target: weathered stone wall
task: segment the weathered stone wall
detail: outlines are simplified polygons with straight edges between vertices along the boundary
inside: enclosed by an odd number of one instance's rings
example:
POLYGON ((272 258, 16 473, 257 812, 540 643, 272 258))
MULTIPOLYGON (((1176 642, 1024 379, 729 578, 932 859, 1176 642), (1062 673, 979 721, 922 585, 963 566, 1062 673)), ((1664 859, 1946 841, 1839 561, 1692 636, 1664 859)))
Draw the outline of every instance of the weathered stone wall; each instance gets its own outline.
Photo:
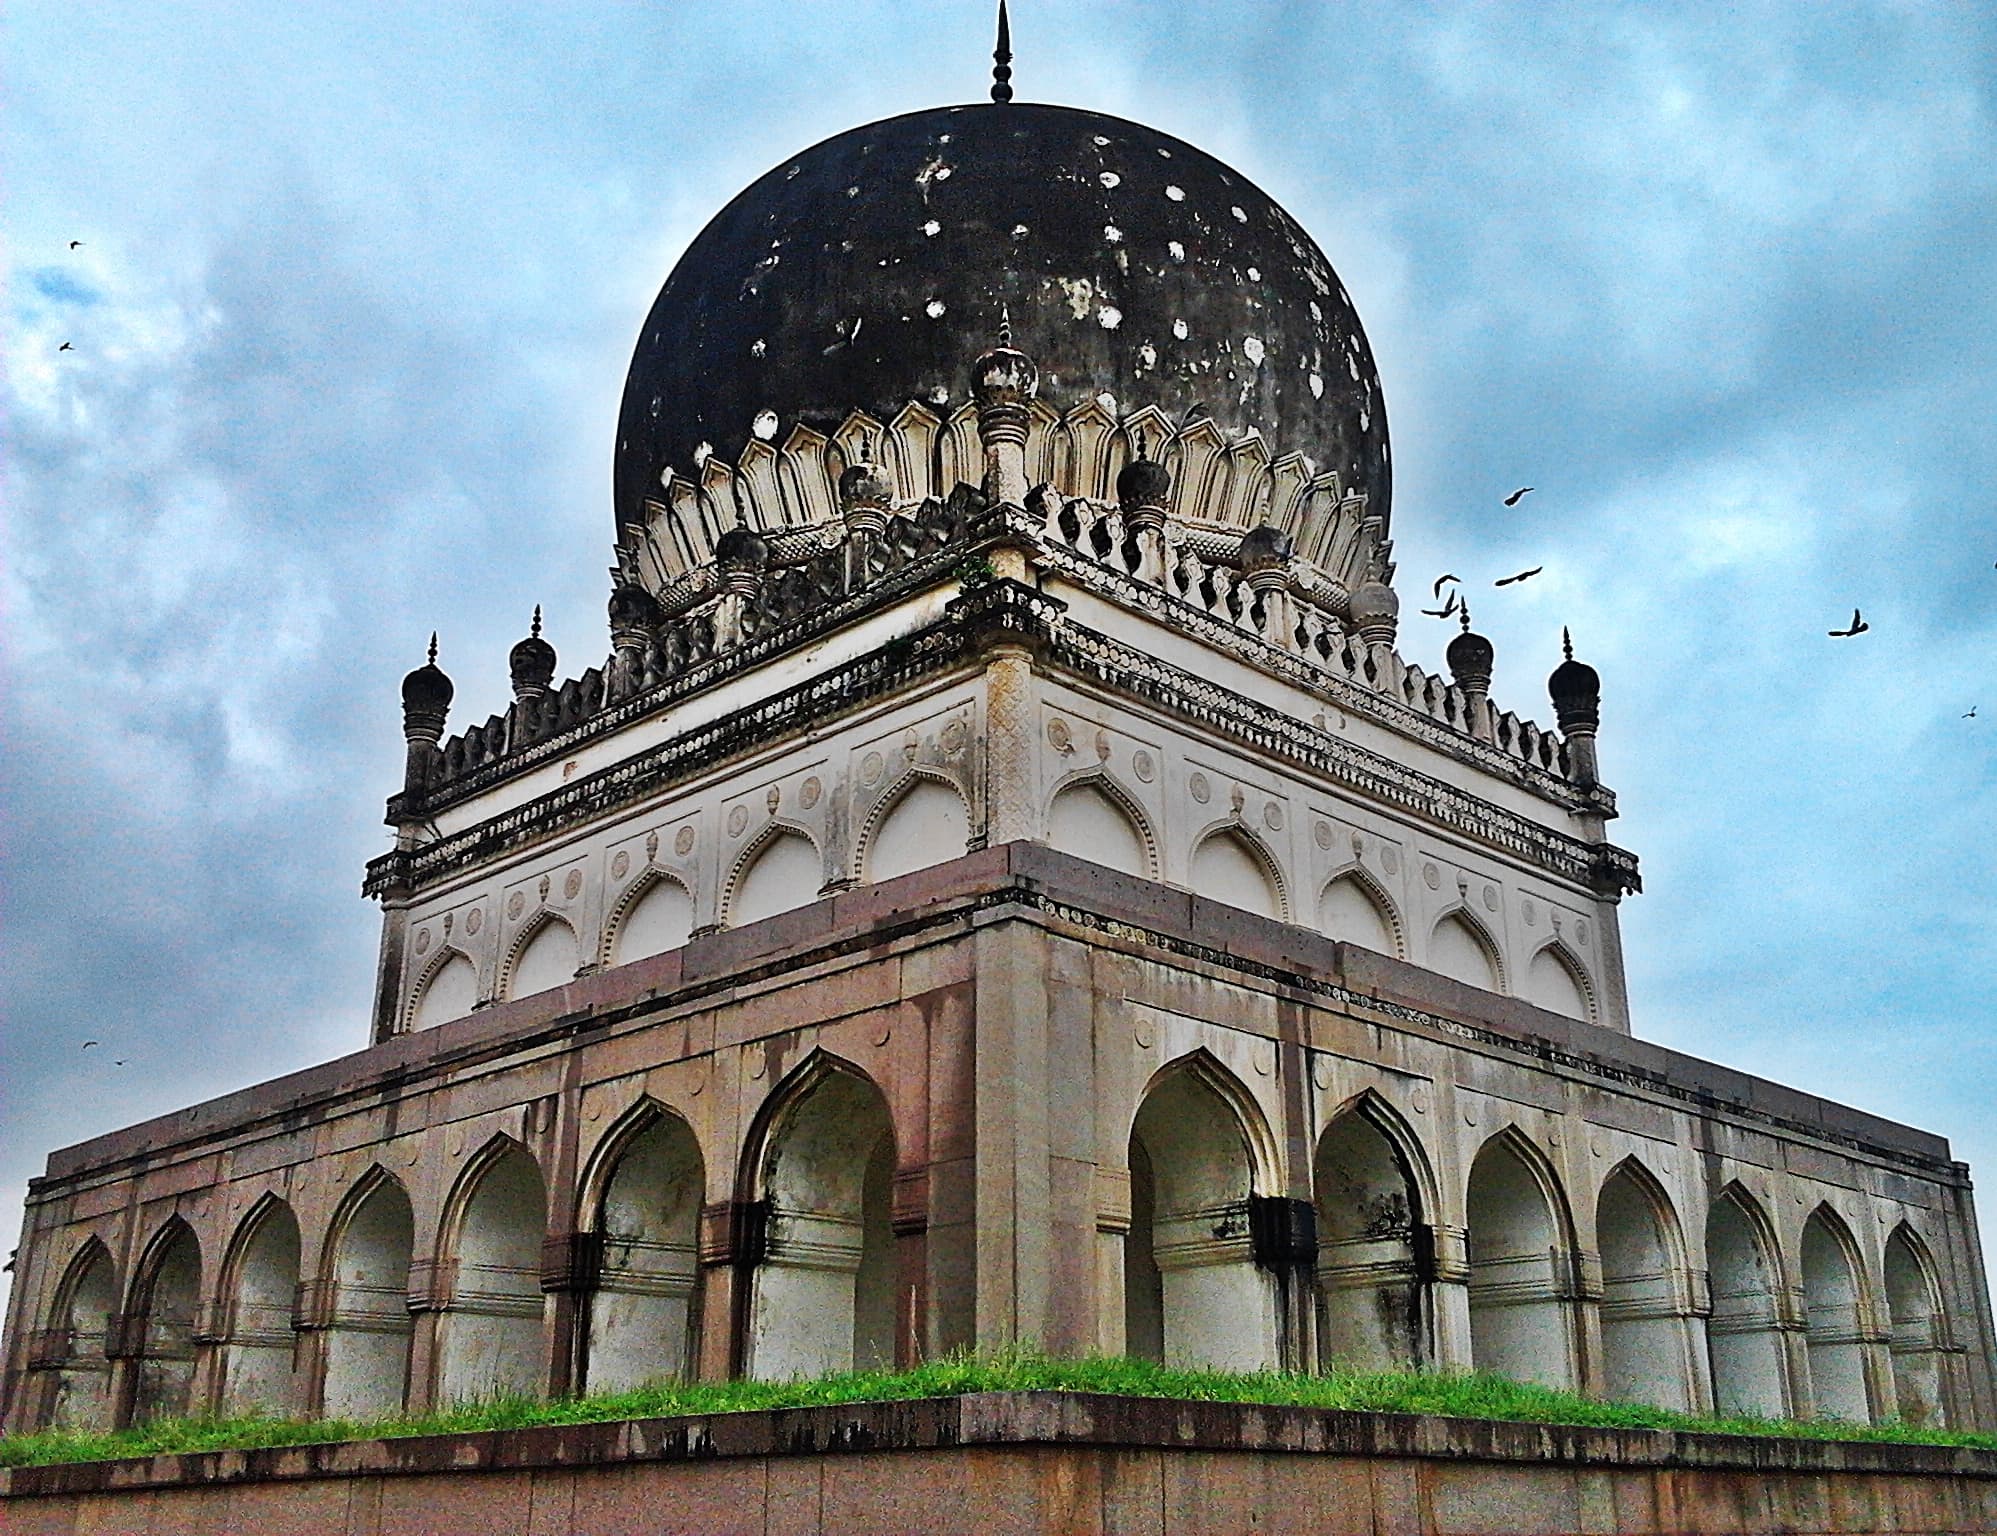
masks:
POLYGON ((1081 1536, 1373 1531, 1422 1536, 1774 1536, 1997 1531, 1997 1455, 1919 1447, 1769 1441, 1036 1393, 347 1444, 0 1472, 0 1528, 14 1536, 173 1532, 178 1536, 441 1536, 552 1536, 556 1533, 919 1533, 1061 1532, 1081 1536))

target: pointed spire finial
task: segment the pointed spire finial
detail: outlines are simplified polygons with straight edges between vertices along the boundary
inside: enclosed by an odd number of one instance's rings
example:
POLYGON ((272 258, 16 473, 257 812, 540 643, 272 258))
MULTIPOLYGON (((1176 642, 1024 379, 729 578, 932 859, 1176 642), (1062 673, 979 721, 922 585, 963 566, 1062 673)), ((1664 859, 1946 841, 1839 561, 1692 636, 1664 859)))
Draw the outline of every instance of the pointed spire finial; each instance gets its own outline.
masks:
POLYGON ((1135 459, 1142 460, 1146 458, 1148 446, 1145 429, 1139 426, 1136 433, 1135 452, 1135 459))
POLYGON ((1573 660, 1573 648, 1569 631, 1567 627, 1563 625, 1562 638, 1564 656, 1566 660, 1573 660))
POLYGON ((1460 612, 1461 631, 1467 634, 1470 630, 1471 618, 1469 605, 1466 600, 1462 605, 1460 612))
POLYGON ((1010 83, 1012 74, 1011 63, 1012 53, 1006 0, 999 0, 997 42, 993 57, 995 62, 991 98, 996 103, 1003 104, 1012 101, 1014 93, 1010 83))
POLYGON ((438 654, 438 634, 433 631, 428 645, 427 664, 435 665, 438 654))
POLYGON ((531 634, 533 638, 539 638, 542 630, 542 612, 541 605, 536 604, 533 611, 531 626, 531 634))
POLYGON ((1010 348, 1013 343, 1012 332, 1008 305, 1002 303, 999 333, 999 341, 1001 346, 1010 348))

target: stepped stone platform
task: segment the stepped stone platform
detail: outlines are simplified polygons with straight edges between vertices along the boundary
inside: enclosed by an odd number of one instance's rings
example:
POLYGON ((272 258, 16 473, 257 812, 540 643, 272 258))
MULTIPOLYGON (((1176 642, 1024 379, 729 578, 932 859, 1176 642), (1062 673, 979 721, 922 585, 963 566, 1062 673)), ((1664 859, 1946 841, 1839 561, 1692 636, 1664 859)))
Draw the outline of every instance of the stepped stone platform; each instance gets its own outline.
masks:
POLYGON ((1025 1391, 841 1407, 739 1413, 148 1458, 0 1472, 0 1531, 12 1536, 153 1533, 349 1536, 554 1536, 558 1533, 930 1533, 1118 1533, 1351 1532, 1443 1536, 1691 1536, 1997 1532, 1997 1453, 1927 1446, 1801 1441, 1025 1391))

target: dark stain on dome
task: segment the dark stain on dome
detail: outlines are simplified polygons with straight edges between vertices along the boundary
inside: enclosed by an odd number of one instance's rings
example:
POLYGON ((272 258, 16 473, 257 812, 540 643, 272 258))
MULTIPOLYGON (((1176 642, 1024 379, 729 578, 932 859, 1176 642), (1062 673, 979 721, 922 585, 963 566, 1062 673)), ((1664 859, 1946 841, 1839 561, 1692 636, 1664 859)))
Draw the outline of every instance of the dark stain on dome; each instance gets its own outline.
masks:
POLYGON ((643 329, 628 378, 619 427, 615 490, 620 520, 634 520, 668 467, 690 475, 707 447, 733 461, 764 411, 828 432, 857 407, 886 422, 911 398, 943 413, 967 399, 970 366, 1009 309, 1015 341, 1040 365, 1041 396, 1061 411, 1106 391, 1125 412, 1153 403, 1177 420, 1203 410, 1230 431, 1259 427, 1273 454, 1301 451, 1387 513, 1391 482, 1386 427, 1373 358, 1350 300, 1317 245, 1269 196, 1204 152, 1143 126, 1098 114, 1044 105, 976 105, 918 112, 844 132, 779 165, 736 197, 702 231, 668 278, 643 329))

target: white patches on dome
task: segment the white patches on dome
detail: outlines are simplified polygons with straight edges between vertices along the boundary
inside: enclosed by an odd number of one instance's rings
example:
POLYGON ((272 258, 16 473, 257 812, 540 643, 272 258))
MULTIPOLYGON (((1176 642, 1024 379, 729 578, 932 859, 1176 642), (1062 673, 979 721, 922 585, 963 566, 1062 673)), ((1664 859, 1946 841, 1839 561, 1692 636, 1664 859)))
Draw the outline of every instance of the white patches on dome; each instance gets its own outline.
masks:
POLYGON ((1251 266, 1246 269, 1246 275, 1251 282, 1261 282, 1261 272, 1257 267, 1251 266))
POLYGON ((1172 158, 1171 152, 1167 148, 1159 147, 1158 154, 1162 157, 1168 159, 1172 158))
POLYGON ((1348 352, 1346 359, 1350 376, 1353 381, 1357 382, 1360 376, 1355 357, 1348 352))
POLYGON ((702 440, 695 448, 693 452, 693 461, 696 468, 703 468, 714 453, 711 443, 702 440))
POLYGON ((1323 321, 1322 310, 1315 300, 1309 302, 1308 309, 1313 321, 1321 325, 1323 321))
POLYGON ((932 183, 947 180, 951 173, 951 168, 938 155, 927 161, 917 173, 914 179, 919 187, 925 204, 927 204, 932 183))
POLYGON ((1103 304, 1098 311, 1098 320, 1103 329, 1110 330, 1116 329, 1120 324, 1123 317, 1120 309, 1112 305, 1103 304))
POLYGON ((802 166, 794 163, 786 172, 786 180, 795 179, 801 172, 802 166))
POLYGON ((1263 342, 1257 337, 1249 336, 1243 339, 1242 349, 1243 353, 1253 365, 1259 368, 1264 360, 1266 350, 1263 342))
POLYGON ((1016 224, 1012 229, 1011 234, 1014 239, 1021 239, 1026 237, 1029 233, 1029 228, 1024 224, 1016 224))
POLYGON ((1116 172, 1104 171, 1098 177, 1100 184, 1107 189, 1114 189, 1120 184, 1121 178, 1116 172))
POLYGON ((935 179, 940 182, 949 179, 952 174, 953 168, 946 164, 939 167, 936 173, 935 179))
POLYGON ((941 407, 948 404, 950 397, 947 387, 938 385, 930 394, 931 403, 941 407))
POLYGON ((1176 185, 1168 185, 1165 189, 1165 194, 1168 199, 1175 202, 1181 202, 1185 200, 1186 194, 1182 188, 1176 185))
POLYGON ((765 339, 759 338, 751 344, 750 350, 753 357, 760 358, 767 353, 767 344, 765 339))
POLYGON ((1146 341, 1139 349, 1139 355, 1145 368, 1155 367, 1157 362, 1157 352, 1155 346, 1146 341))
POLYGON ((1060 279, 1059 283, 1065 294, 1074 320, 1087 319, 1093 305, 1095 290, 1093 283, 1087 278, 1073 279, 1060 279))
POLYGON ((1118 407, 1117 399, 1113 393, 1105 391, 1099 393, 1096 397, 1096 401, 1107 411, 1113 414, 1117 413, 1118 407))
POLYGON ((1187 340, 1189 333, 1189 327, 1183 318, 1172 321, 1172 332, 1175 338, 1181 341, 1187 340))
POLYGON ((1230 209, 1231 214, 1237 221, 1245 224, 1248 220, 1248 216, 1243 208, 1237 205, 1233 205, 1230 209))
POLYGON ((1107 147, 1111 141, 1106 137, 1099 135, 1093 136, 1093 143, 1099 147, 1107 147))
POLYGON ((938 221, 931 219, 923 224, 922 229, 925 236, 933 237, 939 233, 942 227, 938 221))
POLYGON ((1103 232, 1106 242, 1113 244, 1121 243, 1124 234, 1119 227, 1113 224, 1105 224, 1103 232))
POLYGON ((1362 433, 1370 430, 1370 412, 1365 409, 1361 409, 1358 419, 1359 427, 1362 433))
POLYGON ((938 144, 949 144, 952 140, 952 135, 947 133, 938 135, 938 144))
POLYGON ((941 300, 936 298, 931 298, 925 306, 925 313, 932 319, 939 319, 945 314, 947 305, 941 300))
POLYGON ((1174 240, 1168 243, 1167 249, 1172 260, 1182 262, 1186 259, 1185 248, 1181 242, 1174 240))
POLYGON ((860 189, 857 185, 851 185, 846 190, 846 196, 850 199, 857 198, 860 189))
POLYGON ((764 441, 771 441, 776 434, 779 422, 776 412, 765 408, 754 417, 752 424, 752 431, 757 438, 764 441))
POLYGON ((1324 391, 1324 383, 1321 375, 1313 371, 1309 376, 1308 383, 1314 399, 1322 399, 1324 391))

